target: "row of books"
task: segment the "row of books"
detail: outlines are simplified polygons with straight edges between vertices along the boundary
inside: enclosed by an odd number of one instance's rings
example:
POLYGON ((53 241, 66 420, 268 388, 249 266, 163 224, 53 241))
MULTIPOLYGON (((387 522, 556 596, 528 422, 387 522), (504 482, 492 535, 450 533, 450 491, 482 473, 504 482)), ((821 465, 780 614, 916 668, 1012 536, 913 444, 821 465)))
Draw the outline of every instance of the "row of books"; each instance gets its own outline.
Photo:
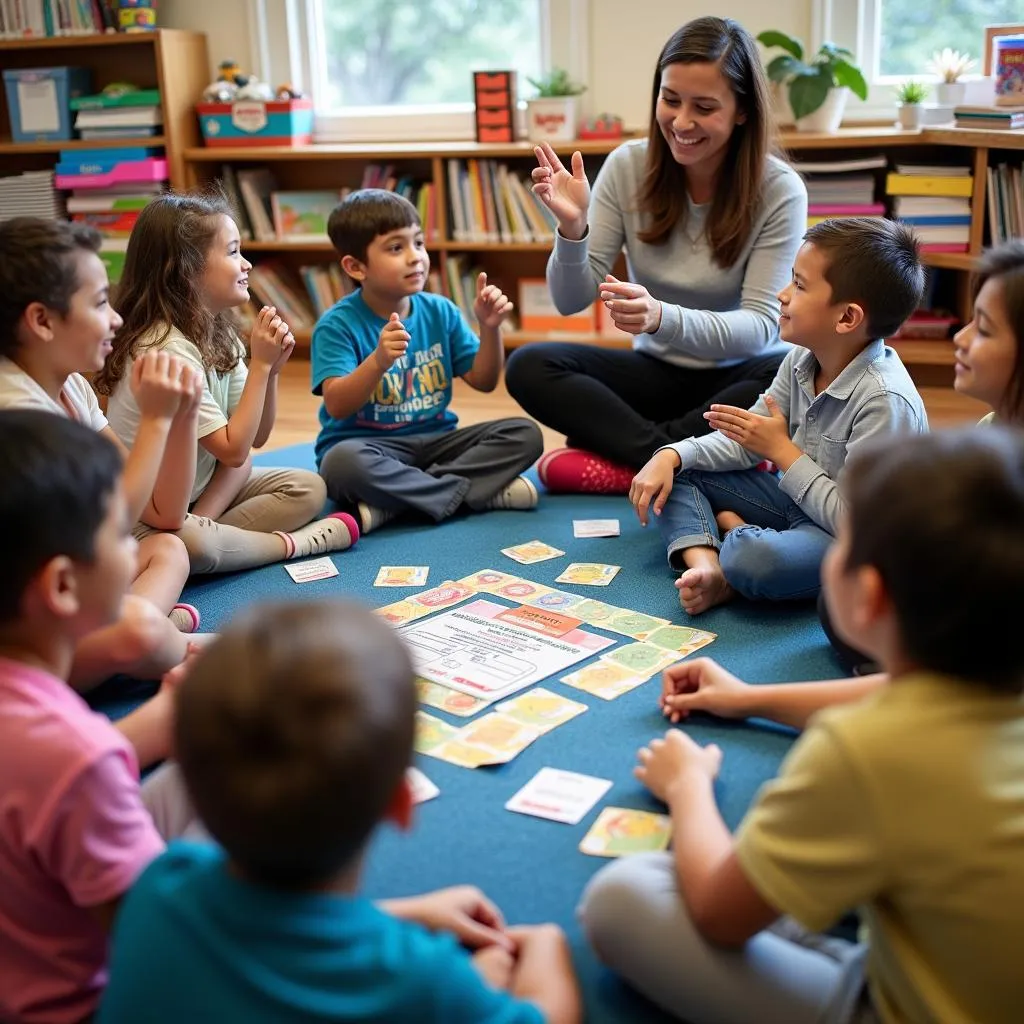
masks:
MULTIPOLYGON (((221 184, 234 209, 242 238, 260 241, 276 241, 302 243, 328 241, 327 226, 331 211, 352 191, 349 187, 327 190, 280 190, 271 171, 266 168, 236 169, 226 163, 221 170, 221 184)), ((432 183, 419 183, 410 178, 388 178, 389 190, 402 195, 416 206, 428 241, 437 239, 436 193, 432 183)), ((378 165, 368 165, 363 180, 376 180, 370 170, 378 165)), ((384 178, 379 183, 362 187, 384 187, 384 178)))
POLYGON ((448 205, 451 235, 456 241, 475 242, 544 242, 554 240, 554 219, 542 202, 535 196, 530 186, 504 163, 488 159, 451 160, 447 160, 448 205))
POLYGON ((922 252, 966 252, 969 247, 971 215, 970 199, 973 194, 973 178, 968 167, 955 165, 897 165, 896 170, 886 176, 886 192, 893 197, 893 216, 912 225, 919 240, 922 252))
POLYGON ((1020 165, 999 164, 995 167, 989 167, 987 171, 987 207, 991 244, 998 244, 1016 238, 1024 238, 1024 174, 1020 165))
POLYGON ((23 216, 31 216, 46 219, 63 219, 66 215, 64 196, 56 189, 54 170, 28 172, 0 177, 0 222, 23 216))
POLYGON ((10 39, 90 34, 115 30, 116 24, 113 0, 0 0, 0 39, 10 39))

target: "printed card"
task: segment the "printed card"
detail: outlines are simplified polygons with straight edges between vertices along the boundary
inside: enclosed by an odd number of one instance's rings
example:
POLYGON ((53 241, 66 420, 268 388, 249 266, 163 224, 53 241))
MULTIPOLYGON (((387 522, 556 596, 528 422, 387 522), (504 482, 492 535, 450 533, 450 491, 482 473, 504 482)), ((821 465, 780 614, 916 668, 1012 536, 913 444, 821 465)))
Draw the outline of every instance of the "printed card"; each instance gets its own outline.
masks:
POLYGON ((609 621, 625 610, 609 604, 593 599, 584 599, 572 607, 572 614, 588 624, 604 628, 609 621))
POLYGON ((633 672, 628 669, 605 660, 600 660, 561 678, 561 682, 606 700, 614 699, 646 682, 649 676, 633 672))
POLYGON ((543 609, 561 612, 565 612, 581 602, 583 598, 567 592, 545 588, 547 592, 523 598, 523 603, 543 609))
POLYGON ((465 584, 450 581, 446 581, 440 585, 408 599, 415 604, 422 606, 432 612, 455 605, 474 595, 474 591, 465 584))
POLYGON ((581 625, 581 620, 554 611, 527 605, 521 605, 516 608, 503 610, 496 615, 497 619, 553 637, 561 637, 571 632, 581 625))
POLYGON ((418 676, 416 682, 418 698, 421 703, 458 717, 470 717, 490 705, 492 701, 472 696, 449 688, 418 676))
POLYGON ((565 552, 549 545, 539 540, 534 540, 501 550, 503 554, 522 564, 530 564, 558 557, 564 556, 565 552))
POLYGON ((440 792, 437 786, 419 769, 411 766, 407 769, 406 777, 411 790, 414 805, 428 801, 438 796, 440 792))
POLYGON ((601 658, 616 664, 636 674, 642 674, 647 678, 680 660, 678 653, 644 642, 635 642, 620 647, 601 658))
POLYGON ((415 604, 410 600, 403 600, 376 609, 376 614, 381 616, 392 625, 400 625, 414 621, 429 614, 431 610, 421 605, 415 604))
POLYGON ((332 559, 327 556, 311 559, 298 562, 286 562, 283 567, 295 583, 300 584, 328 578, 338 576, 339 572, 332 559))
POLYGON ((597 563, 572 563, 556 578, 556 582, 593 586, 607 586, 620 570, 621 566, 597 563))
POLYGON ((586 705, 561 696, 541 687, 536 687, 523 694, 497 705, 495 710, 515 720, 547 732, 581 714, 588 710, 586 705))
POLYGON ((578 824, 612 786, 612 781, 552 768, 543 768, 504 805, 508 810, 569 824, 578 824))
POLYGON ((609 807, 605 807, 579 845, 580 851, 591 856, 614 857, 638 853, 666 850, 671 837, 671 819, 666 815, 637 810, 609 807))
POLYGON ((429 572, 429 566, 381 566, 374 582, 374 587, 403 587, 422 586, 426 584, 429 572))
POLYGON ((717 638, 716 634, 690 627, 674 625, 667 625, 649 634, 646 638, 646 642, 676 653, 679 659, 713 642, 717 638))
POLYGON ((511 578, 508 582, 501 584, 490 593, 523 603, 533 603, 546 593, 550 592, 551 588, 525 579, 511 578))
POLYGON ((476 591, 487 593, 495 593, 497 588, 506 584, 521 582, 516 576, 492 569, 485 569, 462 578, 458 582, 467 586, 476 591))
POLYGON ((620 536, 620 523, 618 519, 594 519, 592 520, 573 520, 573 534, 575 538, 598 538, 620 536))
POLYGON ((603 624, 603 628, 638 640, 648 639, 650 634, 661 627, 670 625, 669 620, 633 611, 624 610, 603 624))
POLYGON ((427 754, 450 739, 457 735, 459 730, 441 720, 417 709, 415 721, 415 733, 414 746, 417 752, 427 754))
POLYGON ((475 768, 487 765, 502 764, 511 760, 542 735, 542 731, 499 713, 492 713, 455 732, 449 739, 425 752, 431 756, 462 767, 475 768))

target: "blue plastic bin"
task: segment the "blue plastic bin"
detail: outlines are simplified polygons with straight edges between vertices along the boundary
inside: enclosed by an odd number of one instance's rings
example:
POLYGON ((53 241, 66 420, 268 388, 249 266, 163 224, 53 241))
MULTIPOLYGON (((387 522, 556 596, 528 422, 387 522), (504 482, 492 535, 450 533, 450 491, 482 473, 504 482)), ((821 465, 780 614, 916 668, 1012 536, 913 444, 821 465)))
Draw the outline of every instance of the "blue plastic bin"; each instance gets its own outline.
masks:
POLYGON ((91 69, 75 67, 49 67, 5 70, 3 74, 13 142, 69 140, 73 137, 73 121, 70 102, 73 97, 91 94, 91 69), (21 108, 24 100, 26 109, 21 108))

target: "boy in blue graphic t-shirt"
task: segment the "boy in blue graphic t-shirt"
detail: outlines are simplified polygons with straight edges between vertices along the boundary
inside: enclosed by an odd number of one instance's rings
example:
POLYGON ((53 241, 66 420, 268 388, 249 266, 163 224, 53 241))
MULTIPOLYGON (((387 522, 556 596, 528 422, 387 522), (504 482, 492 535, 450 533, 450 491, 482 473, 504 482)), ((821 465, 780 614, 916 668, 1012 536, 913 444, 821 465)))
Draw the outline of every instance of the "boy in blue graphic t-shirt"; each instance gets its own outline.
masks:
POLYGON ((508 418, 460 428, 450 407, 453 380, 457 375, 478 391, 494 391, 505 362, 499 326, 513 304, 480 273, 473 310, 481 328, 478 340, 453 302, 443 296, 423 292, 430 263, 416 207, 400 195, 376 188, 353 192, 332 212, 327 229, 343 269, 357 288, 320 317, 312 338, 312 391, 323 398, 315 457, 331 498, 342 505, 355 505, 363 534, 372 531, 402 512, 417 511, 439 522, 464 505, 470 510, 531 509, 537 504, 537 490, 521 473, 540 456, 543 444, 538 426, 527 418, 508 418))

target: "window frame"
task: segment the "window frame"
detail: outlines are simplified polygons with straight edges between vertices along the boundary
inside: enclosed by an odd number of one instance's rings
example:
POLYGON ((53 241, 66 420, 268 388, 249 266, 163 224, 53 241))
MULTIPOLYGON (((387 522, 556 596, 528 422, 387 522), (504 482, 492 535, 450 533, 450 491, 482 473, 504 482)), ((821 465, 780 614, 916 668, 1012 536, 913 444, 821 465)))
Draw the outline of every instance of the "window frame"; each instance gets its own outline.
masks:
MULTIPOLYGON (((316 111, 314 137, 317 142, 417 142, 474 140, 475 130, 472 103, 453 105, 353 109, 344 113, 316 111)), ((322 0, 286 0, 284 8, 267 0, 249 0, 252 37, 260 43, 258 49, 261 78, 288 82, 313 93, 322 70, 318 67, 317 14, 322 0)), ((538 0, 541 10, 541 52, 543 67, 564 66, 573 78, 586 84, 588 71, 589 0, 538 0)))

